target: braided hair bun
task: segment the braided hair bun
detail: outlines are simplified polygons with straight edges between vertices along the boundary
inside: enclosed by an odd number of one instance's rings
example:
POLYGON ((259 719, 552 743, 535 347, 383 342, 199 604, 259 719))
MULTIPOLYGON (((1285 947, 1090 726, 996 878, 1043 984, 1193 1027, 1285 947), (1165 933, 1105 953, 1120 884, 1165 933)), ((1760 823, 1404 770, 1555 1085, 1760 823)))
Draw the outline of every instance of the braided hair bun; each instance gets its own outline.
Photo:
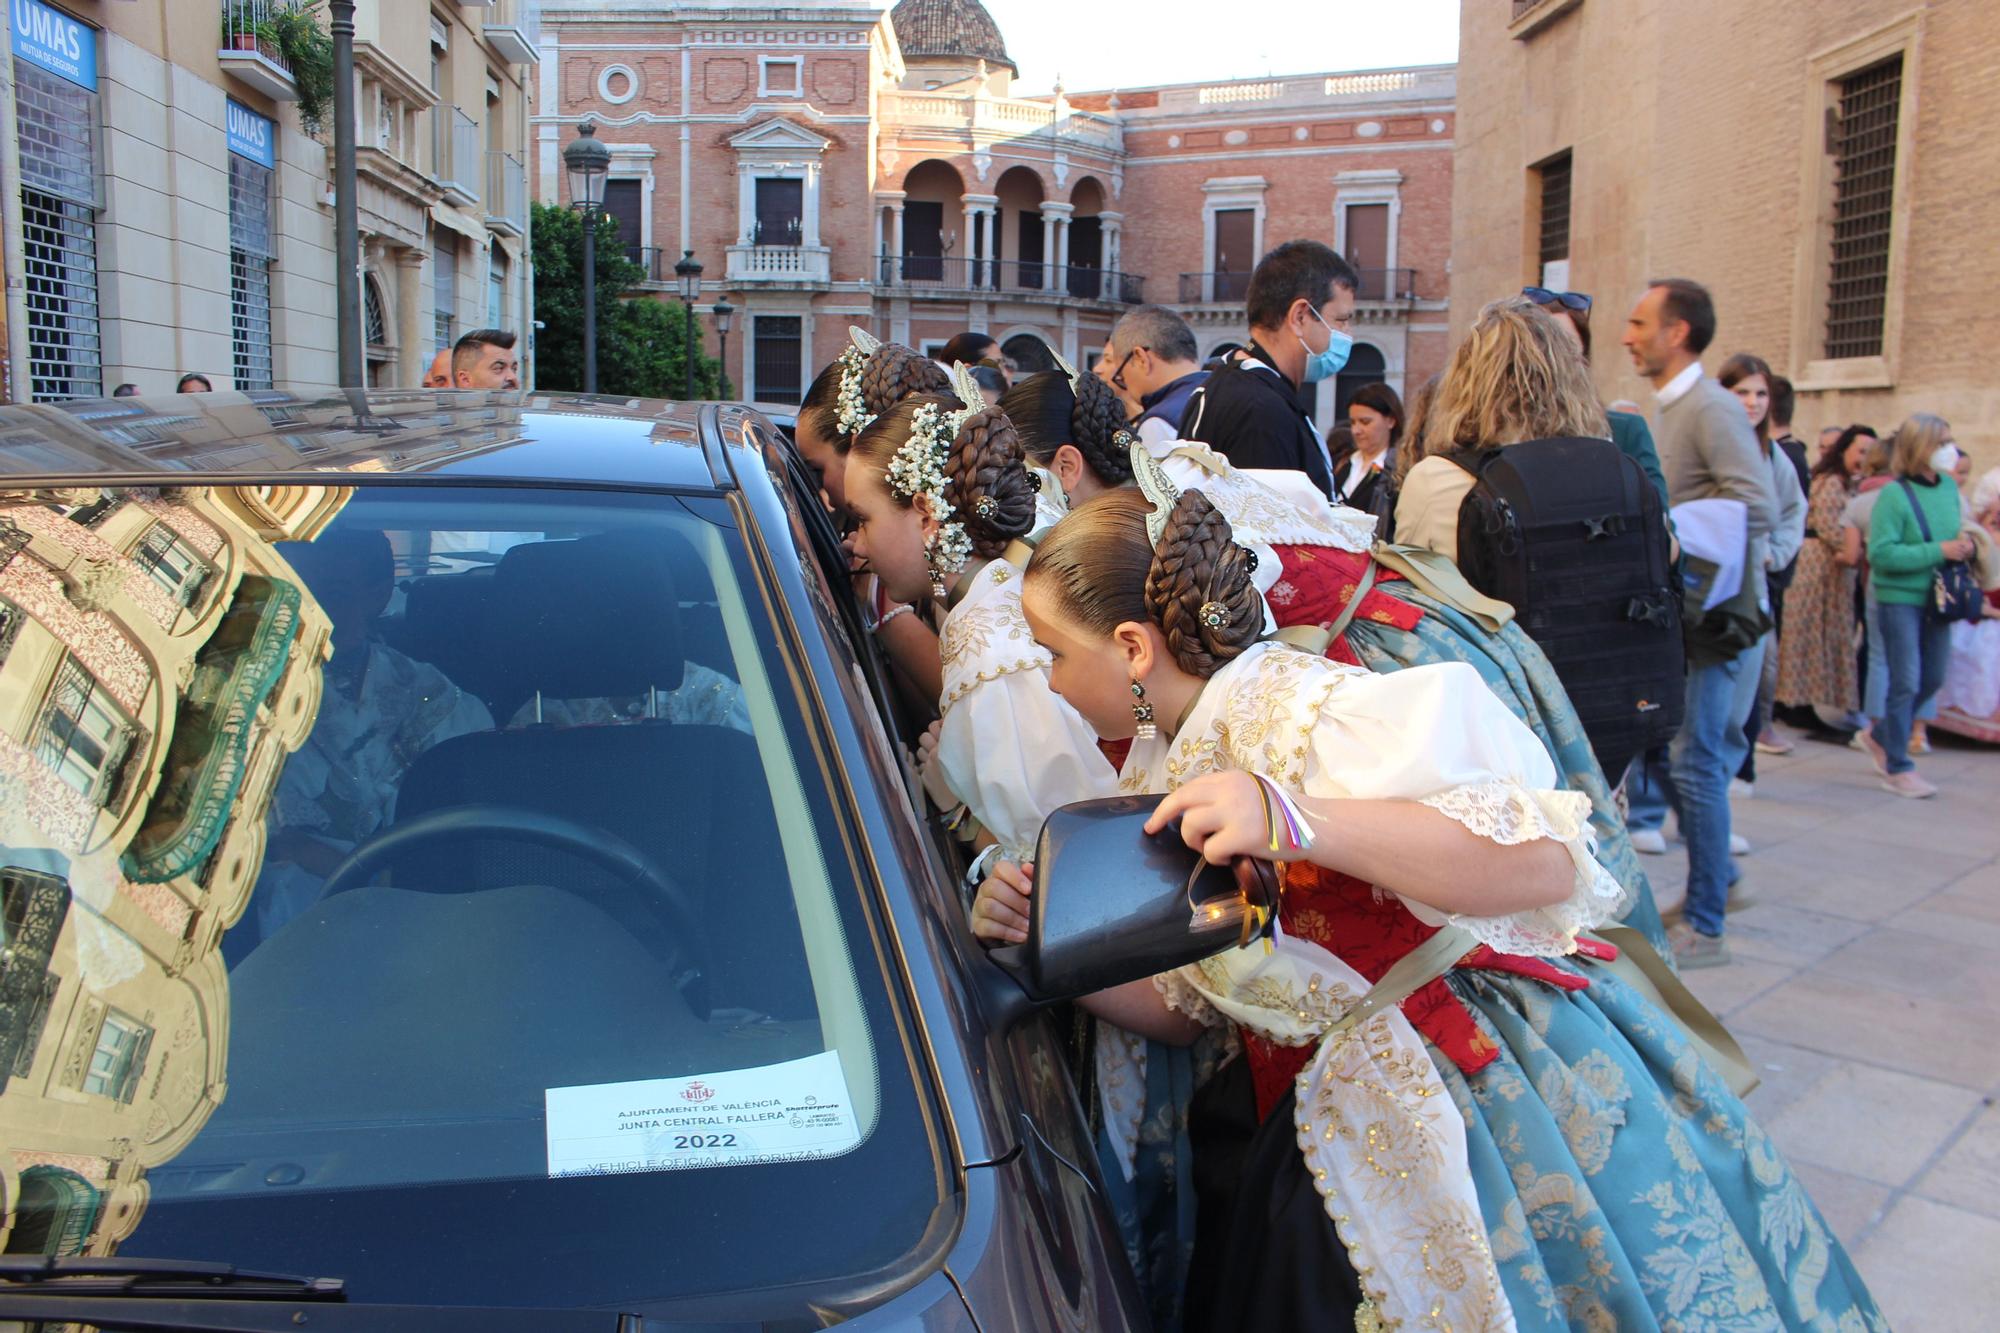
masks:
POLYGON ((1125 407, 1108 384, 1093 374, 1079 376, 1074 385, 1075 405, 1071 414, 1071 439, 1094 474, 1107 486, 1118 486, 1130 481, 1133 475, 1130 457, 1130 435, 1125 407))
POLYGON ((879 415, 912 394, 935 394, 953 396, 954 391, 948 373, 934 361, 907 347, 885 342, 869 354, 862 368, 859 387, 864 406, 870 415, 879 415))
POLYGON ((1263 634, 1263 603, 1252 580, 1253 561, 1249 551, 1236 544, 1229 523, 1199 490, 1188 490, 1177 501, 1156 546, 1144 589, 1147 613, 1160 628, 1177 664, 1190 674, 1205 678, 1250 647, 1263 634))
POLYGON ((978 556, 989 559, 999 556, 1010 542, 1032 530, 1036 512, 1036 488, 1025 466, 1025 453, 1019 434, 1008 416, 994 408, 987 408, 972 415, 959 428, 945 466, 946 482, 945 495, 978 556))

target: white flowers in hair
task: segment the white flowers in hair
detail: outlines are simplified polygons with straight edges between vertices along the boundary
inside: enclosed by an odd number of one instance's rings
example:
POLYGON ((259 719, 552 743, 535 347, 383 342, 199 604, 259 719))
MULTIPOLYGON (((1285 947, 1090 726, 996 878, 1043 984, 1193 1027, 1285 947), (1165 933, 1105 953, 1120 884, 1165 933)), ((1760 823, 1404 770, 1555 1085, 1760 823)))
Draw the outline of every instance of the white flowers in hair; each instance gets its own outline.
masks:
POLYGON ((862 372, 869 354, 857 346, 851 346, 840 355, 841 375, 837 398, 837 429, 843 436, 854 437, 875 420, 875 416, 866 410, 861 390, 862 372))
POLYGON ((893 493, 910 502, 920 495, 925 496, 939 529, 926 542, 925 555, 935 583, 942 585, 946 576, 960 570, 972 554, 972 541, 945 495, 946 479, 944 469, 959 429, 975 410, 947 414, 938 403, 924 403, 913 415, 910 435, 888 464, 885 477, 893 493))

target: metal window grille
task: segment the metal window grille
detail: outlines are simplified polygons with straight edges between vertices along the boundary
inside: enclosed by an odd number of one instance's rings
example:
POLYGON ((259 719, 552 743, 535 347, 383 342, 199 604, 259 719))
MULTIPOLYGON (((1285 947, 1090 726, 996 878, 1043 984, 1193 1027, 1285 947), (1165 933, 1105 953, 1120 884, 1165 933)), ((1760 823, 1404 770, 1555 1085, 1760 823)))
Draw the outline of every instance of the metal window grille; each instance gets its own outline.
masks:
POLYGON ((150 1047, 153 1031, 149 1026, 116 1011, 107 1011, 83 1084, 83 1091, 125 1102, 132 1100, 150 1047))
POLYGON ((97 681, 73 657, 63 663, 42 714, 36 746, 37 755, 64 783, 100 804, 108 802, 132 732, 131 726, 97 681))
POLYGON ((23 216, 24 275, 31 396, 40 401, 100 396, 103 392, 95 227, 96 191, 95 129, 97 121, 97 94, 20 61, 16 66, 16 101, 23 216))
POLYGON ((437 242, 434 252, 434 339, 438 350, 450 347, 454 340, 455 323, 457 258, 455 237, 447 236, 437 242))
POLYGON ((803 320, 796 316, 759 316, 754 321, 754 366, 755 396, 761 400, 796 404, 802 393, 802 350, 803 320))
POLYGON ((1834 159, 1833 225, 1827 303, 1825 356, 1830 359, 1880 356, 1882 351, 1902 74, 1901 55, 1837 81, 1837 104, 1829 125, 1828 148, 1834 159))
POLYGON ((229 186, 231 242, 231 304, 234 381, 239 390, 273 388, 274 378, 271 300, 271 258, 273 253, 271 195, 272 170, 232 153, 229 162, 229 186))
POLYGON ((386 319, 380 287, 371 279, 364 283, 364 323, 366 344, 371 347, 380 348, 387 346, 386 319))
POLYGON ((210 571, 207 563, 170 528, 163 524, 156 524, 145 534, 132 559, 182 606, 193 605, 210 571))
POLYGON ((16 94, 21 182, 27 187, 94 208, 97 202, 95 131, 97 120, 97 94, 24 62, 16 63, 16 94))
POLYGON ((1539 167, 1540 184, 1539 263, 1543 264, 1568 258, 1570 253, 1571 179, 1572 156, 1564 153, 1539 167))

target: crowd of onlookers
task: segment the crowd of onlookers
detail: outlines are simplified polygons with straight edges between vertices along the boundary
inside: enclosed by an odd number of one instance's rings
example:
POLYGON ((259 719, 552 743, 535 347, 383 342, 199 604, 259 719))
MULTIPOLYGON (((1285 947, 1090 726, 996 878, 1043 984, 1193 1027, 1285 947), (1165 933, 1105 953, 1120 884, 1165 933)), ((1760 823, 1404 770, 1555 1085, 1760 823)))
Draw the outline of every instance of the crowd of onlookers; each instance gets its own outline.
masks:
MULTIPOLYGON (((520 359, 516 348, 517 334, 503 329, 478 329, 467 333, 437 353, 422 379, 423 389, 512 390, 520 388, 520 359)), ((202 394, 214 392, 213 379, 200 371, 183 373, 176 382, 175 394, 202 394)), ((142 395, 138 384, 126 381, 114 387, 113 397, 134 397, 142 395)))
MULTIPOLYGON (((1733 354, 1711 376, 1702 363, 1719 331, 1715 302, 1700 284, 1680 278, 1651 282, 1625 317, 1619 342, 1652 392, 1651 417, 1633 401, 1602 402, 1591 375, 1593 298, 1535 287, 1486 306, 1454 349, 1444 370, 1403 398, 1379 381, 1345 394, 1344 419, 1323 433, 1308 412, 1316 382, 1339 374, 1350 345, 1357 276, 1333 251, 1314 242, 1290 242, 1265 258, 1250 286, 1248 345, 1202 365, 1189 327, 1166 308, 1138 307, 1116 325, 1096 370, 1123 399, 1141 439, 1198 439, 1240 467, 1297 469, 1333 501, 1374 513, 1381 538, 1460 561, 1466 516, 1494 451, 1546 440, 1607 440, 1656 490, 1675 569, 1686 655, 1685 694, 1672 738, 1629 757, 1598 750, 1610 782, 1622 780, 1636 849, 1665 852, 1669 812, 1688 846, 1689 874, 1675 954, 1683 967, 1726 962, 1725 914, 1749 905, 1735 860, 1751 849, 1731 828, 1730 799, 1754 794, 1756 756, 1790 753, 1799 734, 1847 742, 1867 756, 1887 791, 1915 799, 1936 793, 1915 762, 1928 750, 1926 723, 1944 713, 1956 730, 2000 739, 2000 596, 1981 592, 2000 583, 2000 468, 1968 492, 1970 462, 1941 418, 1920 412, 1884 435, 1863 424, 1827 425, 1812 451, 1793 433, 1794 387, 1756 354, 1733 354)), ((969 362, 999 355, 991 340, 967 334, 969 362)), ((1573 699, 1589 689, 1564 676, 1573 699)))

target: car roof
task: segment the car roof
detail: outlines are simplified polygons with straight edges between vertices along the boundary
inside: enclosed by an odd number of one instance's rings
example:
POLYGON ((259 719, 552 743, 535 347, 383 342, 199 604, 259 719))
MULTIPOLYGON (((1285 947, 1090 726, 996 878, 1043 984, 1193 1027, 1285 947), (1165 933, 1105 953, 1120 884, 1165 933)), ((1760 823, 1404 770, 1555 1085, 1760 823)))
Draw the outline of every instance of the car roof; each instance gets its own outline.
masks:
POLYGON ((110 398, 0 407, 0 474, 16 485, 49 481, 159 485, 175 481, 324 480, 328 472, 407 479, 543 481, 717 492, 734 487, 725 452, 753 445, 745 433, 762 418, 745 406, 553 393, 419 390, 359 390, 316 397, 257 391, 137 398, 110 398))

